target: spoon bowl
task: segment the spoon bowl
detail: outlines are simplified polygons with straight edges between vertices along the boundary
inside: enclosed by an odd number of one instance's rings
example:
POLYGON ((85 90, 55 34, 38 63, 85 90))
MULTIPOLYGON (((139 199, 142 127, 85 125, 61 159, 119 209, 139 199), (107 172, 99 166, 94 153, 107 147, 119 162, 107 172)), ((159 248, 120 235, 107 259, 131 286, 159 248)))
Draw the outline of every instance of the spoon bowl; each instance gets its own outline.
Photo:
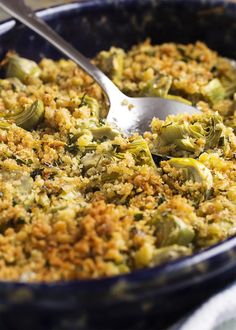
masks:
POLYGON ((196 108, 180 102, 166 99, 158 97, 128 97, 124 94, 120 92, 118 96, 110 98, 110 107, 109 112, 107 117, 107 121, 113 124, 114 123, 117 127, 121 128, 124 133, 129 136, 135 132, 142 134, 146 131, 150 130, 150 125, 153 118, 156 117, 164 121, 168 115, 189 114, 195 114, 201 111, 196 108))

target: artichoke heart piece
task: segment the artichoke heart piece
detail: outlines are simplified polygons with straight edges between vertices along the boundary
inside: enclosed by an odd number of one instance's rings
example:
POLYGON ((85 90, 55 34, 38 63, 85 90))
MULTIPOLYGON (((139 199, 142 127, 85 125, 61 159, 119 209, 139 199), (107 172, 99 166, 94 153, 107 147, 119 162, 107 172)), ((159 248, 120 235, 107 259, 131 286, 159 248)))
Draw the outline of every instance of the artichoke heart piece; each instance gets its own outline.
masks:
MULTIPOLYGON (((125 150, 132 154, 133 157, 136 163, 136 165, 143 165, 145 164, 150 166, 156 169, 156 165, 152 157, 150 150, 146 141, 140 136, 135 137, 131 138, 130 142, 125 150)), ((122 158, 122 152, 116 154, 117 159, 118 158, 122 158)))
POLYGON ((194 182, 198 182, 204 185, 205 187, 207 192, 209 192, 213 185, 213 180, 212 175, 210 171, 205 165, 198 161, 192 158, 173 158, 168 161, 171 166, 181 169, 182 171, 186 181, 192 180, 194 182))
POLYGON ((14 77, 9 77, 11 78, 1 79, 0 80, 0 88, 7 89, 9 88, 13 90, 14 91, 18 92, 22 92, 26 91, 27 88, 18 78, 14 77))
POLYGON ((147 82, 145 86, 142 89, 140 93, 140 96, 145 96, 150 97, 154 96, 161 97, 166 97, 168 93, 172 83, 172 77, 165 75, 160 74, 152 80, 147 82))
MULTIPOLYGON (((221 116, 217 113, 213 115, 212 115, 210 119, 210 123, 209 127, 204 127, 203 134, 206 138, 206 147, 213 148, 217 146, 218 146, 220 138, 223 132, 224 127, 221 116)), ((196 133, 196 128, 195 131, 196 133)))
POLYGON ((103 71, 110 76, 114 83, 118 83, 121 80, 124 68, 124 62, 125 54, 124 50, 119 48, 111 47, 112 48, 108 51, 104 51, 100 52, 97 58, 98 64, 103 71))
POLYGON ((25 82, 29 77, 33 77, 36 78, 40 76, 41 70, 37 64, 37 63, 33 61, 19 56, 15 54, 8 54, 7 59, 8 57, 8 61, 6 71, 6 77, 14 77, 19 79, 20 81, 25 82))
POLYGON ((221 117, 218 113, 210 113, 208 114, 201 114, 193 116, 189 118, 184 115, 176 116, 169 116, 164 123, 159 120, 154 118, 151 125, 153 133, 157 133, 156 150, 152 151, 163 155, 162 147, 165 147, 167 154, 174 156, 186 155, 186 152, 198 155, 206 149, 218 147, 219 142, 225 127, 221 117))
POLYGON ((32 105, 25 109, 16 113, 15 113, 5 116, 5 118, 16 123, 16 125, 24 129, 29 130, 34 129, 37 125, 42 119, 44 115, 44 105, 42 101, 40 100, 36 100, 36 101, 32 103, 32 105))
POLYGON ((103 156, 93 153, 86 153, 81 159, 81 163, 83 166, 85 170, 87 170, 92 167, 94 167, 96 168, 98 164, 102 157, 103 156))
POLYGON ((191 243, 195 235, 194 231, 192 226, 186 223, 180 218, 174 215, 170 212, 167 212, 156 215, 158 216, 155 218, 156 232, 157 242, 160 247, 172 245, 174 244, 186 246, 191 243))
POLYGON ((225 91, 225 98, 231 98, 234 94, 236 91, 236 73, 235 71, 235 75, 233 80, 225 79, 227 78, 223 79, 222 78, 222 83, 224 87, 225 91))
POLYGON ((164 145, 175 144, 179 149, 191 152, 194 152, 195 148, 194 143, 190 138, 188 132, 188 127, 187 123, 180 124, 173 122, 172 124, 164 126, 161 130, 161 134, 159 136, 159 141, 164 145))
POLYGON ((236 70, 235 61, 224 58, 219 58, 218 63, 220 70, 219 75, 220 73, 220 80, 225 90, 225 98, 231 98, 234 94, 236 91, 236 70))
POLYGON ((99 105, 97 100, 96 99, 85 94, 81 98, 81 102, 79 106, 79 107, 86 106, 90 109, 90 117, 93 118, 99 118, 99 105))
POLYGON ((151 263, 151 266, 155 266, 161 264, 165 262, 169 262, 177 259, 181 257, 185 257, 191 255, 192 253, 193 252, 191 247, 181 246, 176 244, 174 245, 162 247, 156 250, 156 252, 151 263))
POLYGON ((213 104, 214 104, 224 99, 225 97, 225 90, 219 79, 215 78, 216 79, 211 80, 207 85, 202 88, 202 93, 206 98, 208 100, 213 104))
POLYGON ((106 137, 107 138, 112 140, 113 139, 117 136, 121 134, 118 130, 118 129, 112 127, 107 125, 103 125, 103 126, 91 128, 91 132, 95 140, 96 139, 102 139, 106 137))
POLYGON ((125 148, 126 149, 120 149, 119 145, 113 145, 114 148, 112 152, 109 153, 112 158, 117 159, 124 159, 127 152, 131 154, 134 160, 136 165, 140 166, 144 165, 148 165, 156 169, 156 165, 154 161, 151 153, 147 143, 143 137, 139 136, 134 136, 129 139, 129 144, 128 142, 125 148))

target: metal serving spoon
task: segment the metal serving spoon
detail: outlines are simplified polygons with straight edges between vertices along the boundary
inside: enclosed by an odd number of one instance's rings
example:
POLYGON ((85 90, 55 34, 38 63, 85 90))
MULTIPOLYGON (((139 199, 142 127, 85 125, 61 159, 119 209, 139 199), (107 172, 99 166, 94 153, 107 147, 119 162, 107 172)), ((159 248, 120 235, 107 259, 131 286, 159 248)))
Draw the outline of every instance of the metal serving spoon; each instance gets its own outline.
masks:
POLYGON ((170 114, 176 115, 177 114, 186 113, 190 114, 199 113, 199 110, 195 108, 177 101, 156 97, 143 97, 131 98, 122 93, 106 75, 95 66, 84 56, 61 37, 33 12, 30 8, 25 5, 23 0, 0 0, 0 7, 6 12, 30 28, 57 48, 62 53, 75 62, 95 80, 105 92, 108 98, 110 106, 107 118, 108 122, 113 123, 122 130, 125 134, 129 135, 135 132, 142 133, 148 130, 151 121, 153 117, 157 117, 163 120, 170 114))

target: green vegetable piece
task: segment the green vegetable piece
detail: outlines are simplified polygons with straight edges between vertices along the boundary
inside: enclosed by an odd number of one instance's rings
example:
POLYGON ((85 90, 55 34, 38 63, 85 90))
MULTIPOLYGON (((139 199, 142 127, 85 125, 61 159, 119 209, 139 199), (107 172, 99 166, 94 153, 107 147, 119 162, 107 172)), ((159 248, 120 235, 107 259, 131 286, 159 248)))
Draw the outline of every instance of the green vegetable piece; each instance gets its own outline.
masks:
POLYGON ((94 118, 99 118, 99 105, 97 100, 96 99, 89 96, 85 94, 85 95, 82 96, 80 106, 78 107, 87 106, 89 107, 91 112, 90 117, 94 118))
POLYGON ((28 130, 34 129, 37 125, 42 119, 44 115, 44 105, 42 101, 40 100, 36 100, 36 101, 32 103, 32 105, 25 109, 16 113, 15 113, 5 116, 5 118, 16 123, 16 125, 28 130))
POLYGON ((26 91, 27 86, 23 84, 19 79, 15 77, 10 77, 12 78, 0 79, 0 89, 9 90, 7 89, 12 89, 14 91, 19 92, 26 91))
POLYGON ((171 86, 172 82, 172 77, 164 75, 159 75, 152 80, 148 82, 147 83, 143 88, 140 93, 140 96, 145 96, 150 97, 155 96, 162 97, 166 97, 171 86))
POLYGON ((236 91, 236 78, 235 76, 235 81, 231 81, 225 82, 224 86, 225 90, 225 98, 229 98, 233 96, 236 91))
POLYGON ((205 165, 198 161, 192 158, 173 158, 168 161, 170 165, 177 168, 182 169, 184 176, 186 181, 191 180, 194 182, 198 182, 203 184, 206 188, 206 190, 208 193, 213 186, 213 180, 212 175, 210 171, 205 165))
POLYGON ((13 90, 19 92, 24 91, 26 90, 26 86, 17 78, 15 77, 10 78, 6 79, 11 83, 13 90))
POLYGON ((189 137, 188 127, 187 123, 180 124, 173 122, 173 123, 167 126, 163 126, 160 133, 159 137, 160 143, 161 141, 163 145, 175 144, 179 149, 191 152, 194 152, 195 148, 194 144, 189 137))
POLYGON ((231 66, 230 64, 230 69, 223 73, 223 75, 220 79, 221 82, 224 88, 225 92, 225 98, 231 98, 234 94, 236 91, 236 70, 235 65, 231 66))
POLYGON ((167 246, 157 249, 150 266, 155 266, 161 264, 165 263, 163 262, 169 262, 178 259, 178 258, 188 256, 192 254, 192 250, 191 247, 182 246, 178 245, 174 244, 176 245, 167 246))
POLYGON ((217 113, 213 114, 210 114, 208 118, 206 115, 206 119, 205 123, 203 120, 202 124, 198 123, 194 123, 196 124, 190 126, 190 130, 191 134, 197 136, 198 133, 200 137, 205 137, 206 145, 205 143, 206 148, 213 148, 217 146, 218 146, 220 138, 223 132, 223 125, 221 116, 217 113))
POLYGON ((94 138, 97 139, 103 139, 105 137, 112 140, 113 139, 121 133, 115 128, 108 126, 104 125, 99 127, 91 128, 91 132, 94 138))
POLYGON ((122 49, 113 47, 108 51, 104 51, 100 52, 97 59, 98 59, 99 65, 102 70, 111 77, 111 79, 115 82, 113 83, 118 83, 121 79, 123 74, 125 53, 122 49))
POLYGON ((81 163, 86 171, 87 170, 90 168, 95 167, 95 168, 97 167, 99 163, 102 158, 102 156, 94 153, 86 153, 81 159, 81 163))
POLYGON ((192 242, 195 235, 192 226, 184 222, 183 220, 169 212, 165 212, 165 213, 158 215, 155 220, 157 241, 159 246, 168 246, 174 244, 183 245, 185 246, 192 242))
POLYGON ((159 127, 157 131, 155 131, 155 121, 159 120, 154 119, 152 124, 153 132, 158 134, 157 141, 156 150, 153 150, 153 152, 163 154, 161 148, 166 146, 170 147, 170 151, 165 151, 171 155, 180 155, 179 151, 185 151, 191 153, 201 152, 205 149, 218 147, 219 141, 221 137, 224 130, 224 125, 223 125, 221 116, 217 113, 211 113, 207 114, 202 114, 193 116, 189 119, 185 119, 183 115, 176 117, 170 116, 164 123, 163 125, 159 127), (200 139, 201 141, 202 149, 200 149, 196 142, 200 139))
POLYGON ((20 81, 25 82, 30 77, 39 77, 41 71, 39 67, 36 62, 33 61, 22 57, 17 56, 19 55, 12 54, 14 55, 8 55, 8 62, 6 72, 6 76, 9 77, 15 77, 19 79, 20 81))
POLYGON ((225 98, 231 98, 234 94, 236 91, 236 68, 234 60, 232 60, 232 61, 225 58, 220 58, 219 62, 220 72, 217 74, 220 74, 220 80, 225 90, 225 98), (223 71, 222 69, 223 67, 223 71))
MULTIPOLYGON (((150 166, 154 168, 156 168, 156 165, 153 159, 149 148, 147 142, 140 136, 138 136, 134 138, 129 145, 128 145, 126 150, 131 153, 134 158, 137 165, 143 165, 145 164, 150 166)), ((118 153, 115 155, 119 158, 120 155, 122 155, 122 153, 118 153)))
POLYGON ((202 88, 202 92, 205 97, 213 104, 214 104, 224 99, 225 97, 225 90, 219 79, 215 78, 216 79, 211 80, 207 85, 202 88))

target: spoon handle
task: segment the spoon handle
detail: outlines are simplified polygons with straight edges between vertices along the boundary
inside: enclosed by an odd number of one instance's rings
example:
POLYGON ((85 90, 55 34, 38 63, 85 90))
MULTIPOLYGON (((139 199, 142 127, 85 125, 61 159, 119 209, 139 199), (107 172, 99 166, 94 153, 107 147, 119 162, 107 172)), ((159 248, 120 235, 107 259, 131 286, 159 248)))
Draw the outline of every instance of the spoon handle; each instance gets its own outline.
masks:
POLYGON ((83 55, 67 42, 60 36, 31 10, 28 6, 26 6, 23 0, 0 0, 0 7, 6 12, 27 26, 49 42, 50 43, 55 46, 58 50, 76 63, 94 79, 102 88, 106 93, 110 101, 110 96, 115 93, 117 94, 119 90, 107 76, 95 66, 83 55))

